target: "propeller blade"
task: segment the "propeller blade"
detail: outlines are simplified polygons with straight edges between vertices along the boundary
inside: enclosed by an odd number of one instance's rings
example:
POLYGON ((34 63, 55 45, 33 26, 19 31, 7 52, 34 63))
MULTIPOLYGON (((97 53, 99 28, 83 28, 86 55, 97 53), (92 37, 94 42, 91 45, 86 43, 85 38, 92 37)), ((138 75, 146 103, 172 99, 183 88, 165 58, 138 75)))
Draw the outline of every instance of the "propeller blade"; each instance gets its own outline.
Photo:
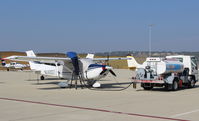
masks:
POLYGON ((108 69, 104 69, 100 74, 100 75, 104 74, 107 70, 108 69))
POLYGON ((109 70, 112 75, 116 77, 116 74, 112 71, 114 70, 109 70))

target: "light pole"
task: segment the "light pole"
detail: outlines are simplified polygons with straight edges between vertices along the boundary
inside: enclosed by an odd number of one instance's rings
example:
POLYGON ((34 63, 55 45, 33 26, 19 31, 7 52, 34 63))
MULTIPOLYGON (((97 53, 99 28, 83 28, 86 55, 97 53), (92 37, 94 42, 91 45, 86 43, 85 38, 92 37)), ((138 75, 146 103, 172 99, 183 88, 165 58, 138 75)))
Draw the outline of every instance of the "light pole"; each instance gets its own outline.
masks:
POLYGON ((154 25, 155 24, 150 24, 148 25, 149 29, 149 57, 151 57, 151 30, 154 25))

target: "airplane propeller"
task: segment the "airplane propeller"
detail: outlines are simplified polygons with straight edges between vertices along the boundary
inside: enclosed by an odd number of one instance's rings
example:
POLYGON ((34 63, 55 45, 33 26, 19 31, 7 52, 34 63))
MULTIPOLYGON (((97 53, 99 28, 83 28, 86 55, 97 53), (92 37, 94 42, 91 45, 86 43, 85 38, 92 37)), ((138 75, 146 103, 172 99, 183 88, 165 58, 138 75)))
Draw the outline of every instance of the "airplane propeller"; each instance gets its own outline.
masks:
POLYGON ((109 70, 112 75, 116 77, 116 75, 114 71, 113 70, 109 70))
MULTIPOLYGON (((110 64, 109 63, 110 53, 107 54, 107 58, 106 62, 109 67, 110 64)), ((112 75, 116 77, 116 76, 115 72, 111 69, 109 71, 112 75)))
POLYGON ((109 66, 105 66, 100 74, 101 75, 105 73, 107 71, 109 71, 112 75, 116 77, 116 75, 112 69, 113 68, 109 66))
POLYGON ((103 71, 99 74, 102 75, 107 71, 107 70, 108 69, 103 69, 103 71))
POLYGON ((109 65, 109 61, 110 55, 109 52, 107 55, 107 59, 105 61, 106 65, 110 66, 109 65))

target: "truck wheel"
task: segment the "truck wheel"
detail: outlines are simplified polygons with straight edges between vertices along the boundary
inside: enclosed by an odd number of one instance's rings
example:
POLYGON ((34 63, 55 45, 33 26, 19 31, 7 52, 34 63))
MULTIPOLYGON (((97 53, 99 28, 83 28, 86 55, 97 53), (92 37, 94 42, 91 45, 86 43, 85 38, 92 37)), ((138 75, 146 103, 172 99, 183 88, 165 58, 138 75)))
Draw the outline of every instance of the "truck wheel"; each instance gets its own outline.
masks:
POLYGON ((189 83, 188 87, 191 88, 195 87, 195 85, 196 81, 192 79, 189 83))
POLYGON ((173 90, 173 84, 165 84, 165 89, 169 91, 173 90))
POLYGON ((178 90, 178 82, 177 81, 173 81, 172 88, 173 92, 174 91, 178 90))
POLYGON ((40 78, 40 80, 44 80, 46 78, 42 75, 40 78))

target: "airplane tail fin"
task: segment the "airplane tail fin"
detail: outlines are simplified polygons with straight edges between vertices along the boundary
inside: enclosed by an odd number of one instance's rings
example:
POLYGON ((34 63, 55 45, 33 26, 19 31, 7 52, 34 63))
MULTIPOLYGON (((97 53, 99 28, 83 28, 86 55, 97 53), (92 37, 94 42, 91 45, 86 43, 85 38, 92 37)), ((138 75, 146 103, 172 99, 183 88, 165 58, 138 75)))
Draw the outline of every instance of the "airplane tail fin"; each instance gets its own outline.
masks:
POLYGON ((128 67, 129 69, 134 70, 141 64, 138 64, 134 57, 130 55, 131 56, 127 56, 127 58, 129 58, 127 61, 128 67))
POLYGON ((91 59, 95 58, 94 57, 94 54, 87 54, 86 58, 91 59))
MULTIPOLYGON (((31 70, 37 70, 37 66, 36 66, 35 62, 31 61, 29 61, 29 63, 31 70)), ((33 50, 28 50, 30 51, 26 51, 27 56, 30 57, 36 57, 35 52, 34 54, 33 50)))
POLYGON ((27 56, 30 57, 36 57, 35 52, 34 54, 33 50, 28 50, 30 51, 26 51, 27 56))

